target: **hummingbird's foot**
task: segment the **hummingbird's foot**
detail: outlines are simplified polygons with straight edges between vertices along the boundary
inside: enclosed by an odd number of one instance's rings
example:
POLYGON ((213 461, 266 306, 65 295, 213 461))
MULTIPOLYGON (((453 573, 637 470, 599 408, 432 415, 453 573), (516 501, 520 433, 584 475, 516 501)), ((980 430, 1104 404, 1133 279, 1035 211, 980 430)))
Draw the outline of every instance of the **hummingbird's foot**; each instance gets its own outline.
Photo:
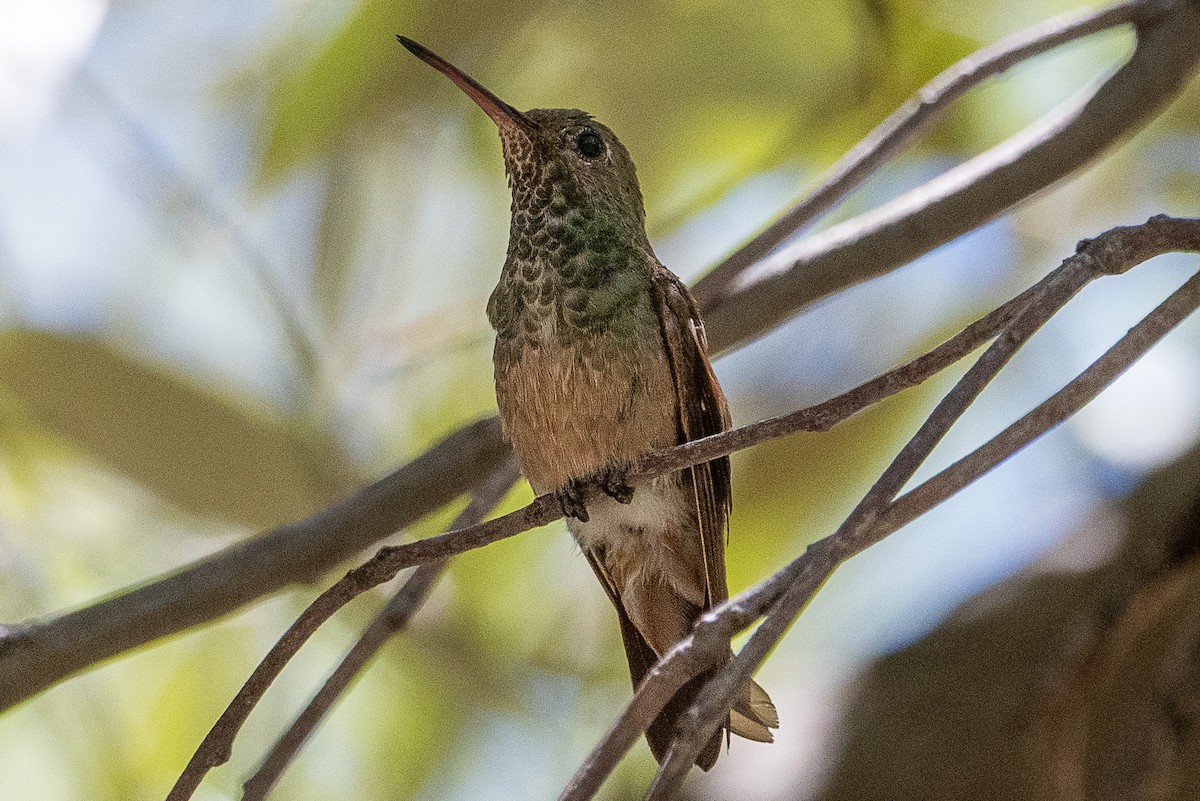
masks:
POLYGON ((583 489, 587 482, 572 478, 566 485, 554 493, 558 501, 564 517, 577 519, 585 523, 589 521, 586 505, 583 499, 583 489))
POLYGON ((605 493, 621 504, 631 504, 635 490, 627 483, 627 468, 609 467, 601 475, 601 486, 605 493))

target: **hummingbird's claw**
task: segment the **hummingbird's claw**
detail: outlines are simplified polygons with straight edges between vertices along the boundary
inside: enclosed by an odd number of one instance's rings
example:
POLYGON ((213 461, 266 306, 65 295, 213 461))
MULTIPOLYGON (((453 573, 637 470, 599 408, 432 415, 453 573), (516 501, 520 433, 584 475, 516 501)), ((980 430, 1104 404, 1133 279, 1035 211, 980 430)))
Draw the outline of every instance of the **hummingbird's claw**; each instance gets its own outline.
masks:
POLYGON ((605 493, 621 504, 631 504, 635 490, 627 483, 627 470, 610 466, 601 476, 601 486, 605 493))
POLYGON ((585 523, 589 521, 586 505, 583 499, 583 490, 584 482, 573 478, 566 485, 555 492, 556 497, 558 501, 564 517, 577 519, 585 523))

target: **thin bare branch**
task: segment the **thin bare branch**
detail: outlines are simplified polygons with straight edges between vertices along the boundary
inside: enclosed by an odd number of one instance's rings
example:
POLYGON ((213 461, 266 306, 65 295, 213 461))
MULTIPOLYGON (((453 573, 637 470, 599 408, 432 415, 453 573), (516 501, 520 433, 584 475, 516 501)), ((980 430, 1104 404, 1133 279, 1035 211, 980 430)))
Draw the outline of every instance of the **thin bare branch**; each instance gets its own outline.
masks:
POLYGON ((744 619, 733 613, 717 616, 706 616, 697 621, 695 630, 706 629, 705 634, 683 641, 666 654, 644 677, 631 700, 606 734, 579 767, 559 797, 559 801, 577 801, 593 798, 613 769, 647 729, 679 688, 726 657, 730 638, 751 623, 753 618, 744 619))
POLYGON ((487 522, 428 538, 406 545, 382 548, 370 560, 349 572, 340 580, 319 595, 292 624, 266 655, 207 734, 167 797, 167 801, 183 801, 192 797, 200 782, 209 770, 229 760, 234 739, 255 706, 289 661, 320 626, 346 604, 364 592, 389 580, 406 568, 443 559, 548 523, 562 515, 557 502, 552 496, 541 496, 526 507, 487 522))
POLYGON ((1196 308, 1198 279, 1193 278, 1087 369, 1057 393, 978 449, 899 498, 879 518, 877 524, 880 533, 891 533, 945 500, 990 470, 1042 433, 1055 427, 1093 399, 1131 364, 1196 308))
MULTIPOLYGON (((280 737, 252 776, 245 782, 242 801, 263 801, 311 734, 360 672, 389 639, 404 629, 415 613, 422 605, 447 564, 447 559, 421 564, 383 609, 285 733, 280 737)), ((451 530, 476 525, 500 502, 516 482, 520 475, 514 459, 509 458, 473 492, 471 500, 451 525, 451 530)))
MULTIPOLYGON (((552 522, 562 514, 559 504, 551 495, 540 496, 527 506, 496 519, 403 545, 386 547, 317 597, 267 654, 204 739, 169 796, 168 801, 189 799, 207 770, 228 761, 234 738, 249 714, 283 668, 319 626, 359 594, 394 577, 403 569, 447 558, 552 522)), ((918 384, 958 360, 989 338, 1031 301, 1031 289, 978 321, 934 351, 818 406, 695 441, 652 455, 630 469, 629 480, 646 478, 689 467, 769 439, 804 430, 823 430, 894 393, 918 384)), ((584 500, 591 500, 602 491, 596 485, 584 488, 584 500)))
POLYGON ((880 513, 910 479, 957 420, 1023 344, 1091 279, 1091 273, 1082 265, 1074 261, 1055 271, 1020 313, 952 388, 833 535, 795 561, 798 566, 815 561, 810 554, 822 554, 826 570, 814 570, 802 578, 774 584, 771 592, 758 597, 747 607, 770 616, 737 656, 738 668, 723 670, 698 696, 693 716, 670 747, 648 798, 659 801, 672 797, 699 753, 698 738, 709 736, 728 712, 719 712, 720 717, 711 717, 707 709, 725 703, 723 688, 729 685, 731 698, 791 624, 794 617, 837 565, 857 551, 880 513), (787 616, 785 611, 796 605, 795 614, 787 616))
MULTIPOLYGON (((1080 245, 1079 252, 1030 290, 968 328, 977 338, 1000 327, 999 320, 1008 320, 1005 330, 940 404, 842 527, 754 590, 722 606, 701 618, 715 633, 732 624, 718 618, 729 615, 740 630, 773 609, 749 642, 698 698, 699 723, 688 740, 677 741, 669 753, 657 786, 669 794, 691 765, 685 750, 701 740, 704 726, 710 732, 728 708, 728 701, 786 630, 801 607, 839 563, 876 540, 873 524, 950 426, 1023 342, 1091 279, 1122 271, 1159 251, 1200 248, 1200 219, 1155 218, 1141 226, 1115 229, 1080 245)), ((394 577, 400 570, 489 544, 556 519, 561 513, 555 498, 544 494, 524 508, 487 522, 404 545, 386 547, 319 596, 273 647, 210 731, 167 799, 173 801, 189 799, 207 770, 228 760, 233 740, 255 704, 293 655, 324 621, 357 595, 394 577)), ((631 469, 630 479, 642 479, 690 466, 771 438, 832 423, 829 411, 815 418, 802 412, 790 414, 789 426, 773 425, 770 437, 745 435, 758 423, 658 453, 631 469)), ((853 397, 860 406, 830 402, 843 419, 915 380, 914 364, 932 375, 974 348, 962 333, 935 350, 941 360, 918 359, 889 373, 906 376, 894 381, 886 375, 863 386, 877 388, 874 396, 855 390, 839 397, 853 397)), ((580 787, 598 786, 613 765, 601 761, 625 753, 633 722, 613 727, 614 744, 598 746, 596 768, 578 781, 580 787)), ((645 689, 637 719, 640 723, 660 693, 645 689)), ((673 652, 694 648, 697 637, 707 630, 703 624, 673 652)), ((678 679, 680 669, 663 664, 666 680, 678 679)), ((597 497, 602 490, 595 485, 585 488, 585 501, 597 497)), ((702 652, 714 646, 706 640, 702 652)))
POLYGON ((819 587, 842 562, 941 502, 1081 408, 1171 329, 1200 306, 1200 275, 1192 278, 1134 328, 1091 367, 1052 398, 967 457, 894 503, 892 499, 964 408, 1015 349, 1088 281, 1105 274, 1119 274, 1159 253, 1182 250, 1200 251, 1200 221, 1155 217, 1142 226, 1119 228, 1080 244, 1079 251, 1054 272, 1061 277, 1022 313, 950 392, 838 531, 817 544, 758 588, 735 600, 739 617, 759 610, 766 619, 735 658, 703 689, 648 794, 651 801, 670 798, 689 769, 703 743, 727 713, 729 701, 778 642, 819 587), (900 506, 894 517, 887 514, 900 506))
MULTIPOLYGON (((260 563, 264 550, 276 557, 266 565, 267 575, 257 580, 229 581, 221 596, 210 600, 226 612, 256 596, 264 584, 281 587, 293 581, 309 581, 333 554, 340 560, 387 533, 385 526, 401 527, 462 491, 464 478, 504 457, 508 450, 490 439, 494 418, 458 433, 413 463, 312 518, 273 530, 209 558, 207 571, 202 564, 132 592, 67 615, 0 636, 0 678, 11 664, 20 667, 56 658, 55 647, 70 647, 61 637, 71 635, 83 638, 86 647, 73 652, 77 661, 59 660, 40 670, 24 671, 25 684, 0 685, 0 710, 74 672, 97 649, 106 648, 105 654, 117 653, 123 644, 94 639, 111 627, 110 618, 128 614, 137 618, 156 610, 164 612, 153 621, 165 635, 191 624, 183 613, 205 615, 206 607, 183 607, 175 598, 196 591, 195 583, 230 575, 231 563, 242 557, 260 563), (414 486, 441 492, 407 497, 397 493, 414 486), (373 506, 387 499, 398 507, 387 515, 373 506)), ((872 404, 927 379, 989 340, 1024 307, 1037 285, 999 307, 929 353, 821 404, 680 446, 678 451, 694 464, 795 431, 823 431, 872 404)), ((647 475, 672 470, 670 451, 647 457, 641 465, 647 475)), ((147 638, 156 632, 142 629, 129 634, 147 638)))
POLYGON ((676 459, 675 453, 683 454, 699 463, 791 433, 827 431, 837 424, 865 409, 905 389, 916 386, 958 361, 994 337, 1022 311, 1052 277, 1048 275, 1036 284, 965 328, 961 332, 932 350, 901 366, 888 371, 848 391, 816 405, 752 423, 723 433, 692 441, 671 450, 643 457, 638 469, 650 475, 669 470, 676 459))

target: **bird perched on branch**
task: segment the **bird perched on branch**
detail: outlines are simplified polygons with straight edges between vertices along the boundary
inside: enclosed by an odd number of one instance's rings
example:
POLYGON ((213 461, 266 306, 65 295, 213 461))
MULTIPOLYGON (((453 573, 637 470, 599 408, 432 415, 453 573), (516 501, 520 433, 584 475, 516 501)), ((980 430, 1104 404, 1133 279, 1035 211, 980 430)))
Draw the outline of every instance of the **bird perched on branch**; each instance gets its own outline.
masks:
MULTIPOLYGON (((611 130, 577 109, 542 109, 520 112, 448 62, 410 39, 397 37, 406 48, 460 87, 498 126, 512 198, 512 216, 507 258, 486 310, 497 337, 494 352, 495 385, 503 431, 536 493, 556 493, 573 535, 615 607, 634 687, 665 652, 688 635, 699 615, 728 598, 724 552, 731 493, 728 457, 630 486, 627 470, 642 455, 728 429, 730 420, 726 401, 711 367, 701 318, 686 285, 657 260, 645 234, 643 202, 632 159, 611 130), (585 505, 580 489, 588 482, 598 482, 607 494, 585 505)), ((716 762, 725 731, 768 743, 779 720, 767 693, 752 681, 736 699, 727 720, 701 752, 695 763, 706 771, 716 762)), ((661 762, 671 741, 675 722, 719 665, 680 688, 645 734, 654 756, 661 762)))

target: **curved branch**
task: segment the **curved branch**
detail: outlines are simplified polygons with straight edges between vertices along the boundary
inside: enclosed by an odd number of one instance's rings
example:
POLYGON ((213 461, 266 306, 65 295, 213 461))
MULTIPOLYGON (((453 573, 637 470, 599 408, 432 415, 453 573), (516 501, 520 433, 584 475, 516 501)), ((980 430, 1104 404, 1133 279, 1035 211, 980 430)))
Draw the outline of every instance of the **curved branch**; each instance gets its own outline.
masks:
MULTIPOLYGON (((691 649, 699 647, 703 653, 720 645, 711 635, 733 624, 718 618, 729 614, 740 630, 768 611, 769 606, 807 599, 838 563, 872 542, 873 524, 951 425, 1022 344, 1084 285, 1100 275, 1124 271, 1156 249, 1200 249, 1200 221, 1157 217, 1138 227, 1116 229, 1080 246, 1080 251, 1031 289, 985 318, 1010 320, 999 337, 951 391, 839 530, 748 594, 744 594, 704 616, 705 624, 667 656, 680 660, 700 659, 691 649), (827 552, 827 573, 813 573, 811 554, 827 552), (704 632, 709 634, 702 646, 693 643, 704 632)), ((236 734, 270 684, 318 627, 357 595, 394 577, 400 570, 483 546, 558 519, 562 511, 553 495, 541 495, 524 508, 487 522, 404 545, 385 547, 315 599, 268 653, 203 740, 168 797, 168 801, 187 801, 208 770, 229 760, 236 734)), ((786 427, 775 420, 752 425, 659 452, 633 466, 627 477, 633 482, 694 465, 774 437, 832 425, 833 408, 845 419, 880 398, 854 390, 814 409, 826 408, 814 416, 808 409, 789 415, 786 427), (840 401, 851 396, 860 406, 840 401)), ((672 746, 660 777, 673 788, 696 758, 685 754, 727 714, 728 701, 798 614, 799 606, 787 617, 775 611, 741 651, 699 696, 700 722, 672 746)), ((933 375, 960 357, 967 341, 961 334, 940 347, 941 360, 920 358, 864 385, 882 392, 915 384, 917 380, 884 381, 893 374, 915 379, 917 368, 933 375)), ((597 779, 580 778, 579 788, 597 787, 611 766, 600 759, 619 758, 639 734, 626 725, 612 730, 613 746, 603 742, 591 759, 597 779)), ((639 725, 658 698, 670 698, 646 682, 675 680, 680 674, 676 668, 651 672, 639 690, 639 725)), ((593 483, 582 490, 585 502, 600 497, 603 489, 593 483)), ((996 330, 978 323, 968 327, 977 337, 996 330)))
MULTIPOLYGON (((261 595, 297 581, 309 581, 329 564, 338 562, 453 498, 476 473, 499 462, 509 452, 499 441, 498 420, 490 417, 456 433, 411 464, 311 518, 278 528, 225 550, 186 570, 125 594, 45 622, 0 632, 0 679, 12 674, 13 681, 0 681, 0 711, 87 666, 126 649, 231 611, 261 595), (264 574, 237 569, 243 560, 264 574), (198 595, 207 599, 204 606, 185 603, 198 595), (141 626, 120 626, 126 620, 147 621, 141 626), (134 641, 112 637, 113 631, 122 631, 134 641), (386 514, 375 506, 394 505, 386 514)), ((1003 328, 1038 289, 1036 285, 972 324, 933 351, 821 404, 680 446, 676 450, 697 464, 796 430, 823 431, 872 404, 923 381, 973 351, 1003 328)), ((647 456, 642 467, 649 473, 669 472, 673 462, 669 452, 647 456)), ((520 532, 506 529, 503 537, 520 532)))
MULTIPOLYGON (((266 655, 199 746, 168 797, 168 801, 189 800, 208 770, 229 760, 234 739, 256 704, 285 666, 321 624, 358 595, 395 577, 402 569, 440 561, 550 523, 561 516, 561 507, 553 495, 542 495, 523 508, 494 519, 407 544, 381 548, 369 561, 347 573, 342 579, 319 595, 292 625, 266 655)), ((634 481, 682 469, 792 432, 824 430, 894 393, 917 384, 946 368, 998 333, 1003 325, 1027 306, 1044 281, 973 324, 934 351, 827 402, 777 418, 762 421, 650 455, 629 471, 628 479, 634 481)), ((583 487, 583 500, 592 501, 603 491, 596 485, 583 487)), ((655 703, 660 692, 652 685, 641 694, 644 703, 655 703)))
POLYGON ((476 478, 496 469, 510 453, 500 441, 498 421, 493 417, 464 427, 404 467, 304 520, 286 524, 239 543, 168 576, 48 620, 0 630, 0 711, 8 708, 83 669, 142 644, 221 617, 258 598, 295 583, 312 582, 334 566, 464 493, 476 478))
POLYGON ((1088 163, 1130 135, 1178 95, 1200 66, 1200 10, 1183 1, 1142 0, 1124 5, 1139 19, 1136 50, 1125 64, 1089 96, 1069 102, 1006 141, 891 202, 813 236, 762 261, 740 275, 732 295, 708 298, 711 308, 706 318, 714 350, 725 350, 743 344, 768 331, 800 307, 846 287, 886 273, 979 226, 1088 163))
MULTIPOLYGON (((242 801, 261 801, 265 799, 308 738, 349 685, 389 639, 404 629, 415 612, 423 603, 447 564, 446 559, 423 563, 407 580, 371 624, 284 734, 275 744, 252 776, 244 784, 242 801)), ((451 525, 451 529, 463 528, 477 524, 498 505, 520 476, 515 459, 509 458, 487 479, 473 491, 471 500, 451 525)))
POLYGON ((789 238, 828 212, 879 168, 940 120, 956 100, 989 78, 1002 73, 1021 62, 1067 43, 1124 24, 1142 21, 1161 11, 1155 4, 1142 1, 1123 3, 1083 15, 1072 13, 1036 25, 971 54, 937 75, 832 166, 814 191, 760 233, 731 253, 698 282, 693 292, 704 315, 724 297, 737 276, 766 257, 789 238))

